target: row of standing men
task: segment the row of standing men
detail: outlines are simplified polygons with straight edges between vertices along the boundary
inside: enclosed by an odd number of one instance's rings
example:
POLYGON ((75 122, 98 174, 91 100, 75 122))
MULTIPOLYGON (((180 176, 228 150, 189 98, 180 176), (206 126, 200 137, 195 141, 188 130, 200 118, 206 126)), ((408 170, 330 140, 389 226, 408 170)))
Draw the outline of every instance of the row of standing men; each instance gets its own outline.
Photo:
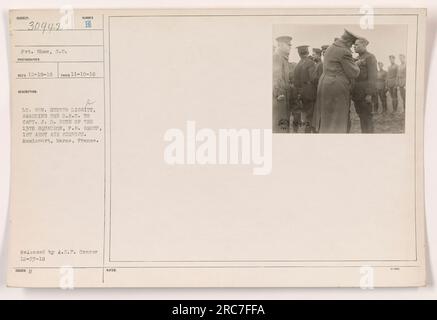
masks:
POLYGON ((382 62, 377 62, 374 55, 367 50, 368 40, 346 30, 340 38, 336 38, 331 46, 325 45, 320 49, 314 48, 311 57, 307 45, 296 47, 301 60, 296 64, 288 61, 292 38, 288 36, 283 36, 276 38, 278 45, 273 55, 273 132, 279 133, 296 132, 303 126, 306 133, 349 133, 351 128, 350 110, 351 100, 360 119, 361 131, 369 134, 374 132, 373 115, 379 108, 379 98, 382 105, 382 112, 387 113, 387 92, 390 93, 393 113, 397 111, 398 103, 398 87, 405 107, 405 82, 406 78, 405 55, 400 55, 401 65, 396 65, 394 56, 390 56, 390 66, 386 72, 382 62), (353 58, 351 49, 352 45, 359 57, 353 58))

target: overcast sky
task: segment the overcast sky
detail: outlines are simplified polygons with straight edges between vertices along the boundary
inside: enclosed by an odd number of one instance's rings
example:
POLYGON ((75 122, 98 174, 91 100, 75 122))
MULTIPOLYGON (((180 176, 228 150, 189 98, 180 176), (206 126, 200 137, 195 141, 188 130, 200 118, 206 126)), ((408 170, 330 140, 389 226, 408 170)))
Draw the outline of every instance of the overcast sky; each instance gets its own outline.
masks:
POLYGON ((296 47, 300 45, 310 45, 310 54, 313 47, 320 47, 325 44, 329 45, 333 43, 335 37, 340 37, 344 32, 345 28, 358 35, 367 38, 370 42, 368 46, 368 51, 374 54, 378 61, 383 61, 385 68, 389 63, 388 55, 394 54, 399 65, 399 59, 398 57, 400 53, 406 54, 407 48, 407 25, 375 25, 374 30, 366 30, 362 29, 357 25, 310 25, 288 24, 286 25, 273 25, 273 43, 276 47, 276 37, 284 35, 288 35, 292 37, 292 48, 290 54, 290 61, 298 62, 299 58, 296 47))

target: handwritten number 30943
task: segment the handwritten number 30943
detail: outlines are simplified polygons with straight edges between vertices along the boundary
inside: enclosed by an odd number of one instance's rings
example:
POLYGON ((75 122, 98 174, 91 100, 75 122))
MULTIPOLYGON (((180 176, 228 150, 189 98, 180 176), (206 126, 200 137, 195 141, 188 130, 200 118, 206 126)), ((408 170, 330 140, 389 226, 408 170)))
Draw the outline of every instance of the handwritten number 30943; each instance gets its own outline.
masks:
POLYGON ((28 30, 31 31, 41 31, 43 32, 58 31, 62 28, 61 27, 60 23, 52 23, 44 22, 30 21, 28 24, 28 30))

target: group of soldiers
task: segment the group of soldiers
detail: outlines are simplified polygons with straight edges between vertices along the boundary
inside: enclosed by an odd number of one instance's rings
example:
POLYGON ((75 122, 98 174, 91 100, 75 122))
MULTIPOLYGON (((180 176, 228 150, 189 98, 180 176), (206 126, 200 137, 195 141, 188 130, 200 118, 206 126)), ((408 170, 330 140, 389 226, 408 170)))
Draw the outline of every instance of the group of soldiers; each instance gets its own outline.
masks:
POLYGON ((278 45, 273 54, 273 132, 279 133, 298 132, 301 127, 305 133, 349 133, 351 128, 350 108, 352 101, 360 120, 361 132, 366 133, 374 133, 373 114, 378 112, 380 99, 383 113, 387 113, 387 91, 390 95, 392 103, 392 111, 396 112, 398 108, 398 88, 405 110, 406 59, 404 55, 399 55, 400 65, 396 64, 396 59, 394 55, 389 56, 390 65, 386 71, 382 62, 377 60, 375 56, 367 50, 368 40, 345 29, 343 36, 335 39, 333 44, 312 49, 312 56, 309 52, 309 46, 305 45, 297 47, 300 60, 297 64, 289 61, 292 36, 281 36, 276 39, 278 45), (358 56, 354 58, 351 51, 352 45, 358 56))

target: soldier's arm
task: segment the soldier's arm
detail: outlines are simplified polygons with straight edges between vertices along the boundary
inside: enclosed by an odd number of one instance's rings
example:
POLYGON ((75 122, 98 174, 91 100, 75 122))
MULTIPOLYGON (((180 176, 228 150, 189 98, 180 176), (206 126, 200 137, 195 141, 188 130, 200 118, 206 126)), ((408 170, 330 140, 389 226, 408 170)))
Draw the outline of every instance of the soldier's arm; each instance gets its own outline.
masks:
POLYGON ((316 76, 317 78, 316 71, 316 65, 314 61, 309 61, 307 68, 307 73, 308 77, 313 84, 315 81, 316 76))
POLYGON ((368 84, 366 89, 366 93, 367 95, 371 95, 375 94, 376 90, 377 72, 377 61, 374 55, 370 55, 367 59, 368 77, 368 84))
POLYGON ((400 86, 402 81, 403 75, 401 71, 400 65, 397 70, 397 85, 400 86))
POLYGON ((318 68, 316 67, 312 73, 310 75, 310 81, 314 83, 316 83, 318 78, 318 68))
POLYGON ((356 64, 354 60, 350 51, 345 51, 345 52, 342 58, 341 56, 340 62, 344 71, 346 75, 349 79, 353 79, 357 78, 360 72, 359 68, 356 64))
POLYGON ((273 96, 276 98, 281 95, 285 95, 284 85, 282 77, 282 65, 281 58, 278 56, 274 55, 273 58, 273 96))
POLYGON ((386 72, 385 75, 385 88, 388 89, 388 72, 386 72))
POLYGON ((294 72, 294 83, 295 87, 299 89, 300 88, 302 87, 301 78, 301 65, 299 64, 295 67, 294 72))

